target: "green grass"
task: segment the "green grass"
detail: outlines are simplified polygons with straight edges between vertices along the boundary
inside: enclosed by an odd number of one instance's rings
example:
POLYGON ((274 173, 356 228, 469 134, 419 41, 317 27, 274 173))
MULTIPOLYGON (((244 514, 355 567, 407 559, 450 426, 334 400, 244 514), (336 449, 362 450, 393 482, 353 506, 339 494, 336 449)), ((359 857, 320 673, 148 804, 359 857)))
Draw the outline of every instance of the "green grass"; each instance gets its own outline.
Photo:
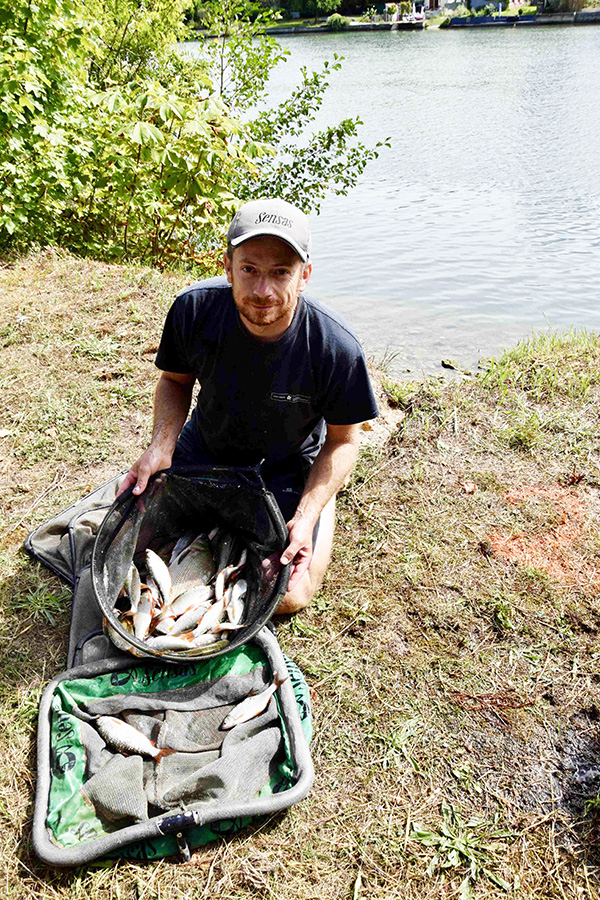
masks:
POLYGON ((501 16, 515 16, 519 15, 519 11, 521 11, 521 15, 528 15, 533 14, 537 12, 537 6, 528 6, 520 7, 509 7, 505 10, 500 13, 501 16))
POLYGON ((489 369, 481 378, 482 385, 498 392, 503 399, 518 393, 530 397, 535 401, 552 401, 562 399, 584 400, 600 382, 600 340, 598 334, 572 331, 566 334, 542 333, 524 341, 498 359, 492 360, 489 369))
POLYGON ((570 774, 597 740, 599 639, 600 549, 598 527, 600 363, 598 335, 537 335, 492 362, 487 373, 466 381, 396 383, 385 374, 381 386, 400 423, 382 443, 365 446, 346 489, 340 494, 333 557, 325 582, 307 611, 278 624, 279 643, 304 671, 313 695, 315 786, 302 804, 197 852, 188 866, 106 862, 70 872, 48 871, 35 860, 30 845, 36 711, 41 689, 64 665, 71 592, 19 550, 27 531, 133 461, 147 440, 154 379, 153 357, 164 314, 183 277, 43 252, 0 271, 5 301, 0 311, 3 454, 0 554, 0 715, 4 750, 0 767, 1 875, 8 900, 97 900, 194 897, 361 900, 445 900, 454 897, 578 900, 599 897, 600 848, 596 785, 577 795, 570 774), (561 550, 586 577, 578 582, 544 566, 544 555, 519 561, 502 554, 497 536, 561 550))

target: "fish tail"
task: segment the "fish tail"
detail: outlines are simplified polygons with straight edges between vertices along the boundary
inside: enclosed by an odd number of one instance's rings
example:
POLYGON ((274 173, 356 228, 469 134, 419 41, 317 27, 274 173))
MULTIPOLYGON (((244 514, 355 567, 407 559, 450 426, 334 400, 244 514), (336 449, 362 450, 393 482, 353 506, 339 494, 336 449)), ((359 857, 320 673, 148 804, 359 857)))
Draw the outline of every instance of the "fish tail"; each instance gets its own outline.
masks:
POLYGON ((289 673, 286 670, 284 675, 281 675, 277 672, 274 673, 274 683, 277 690, 289 677, 289 673))

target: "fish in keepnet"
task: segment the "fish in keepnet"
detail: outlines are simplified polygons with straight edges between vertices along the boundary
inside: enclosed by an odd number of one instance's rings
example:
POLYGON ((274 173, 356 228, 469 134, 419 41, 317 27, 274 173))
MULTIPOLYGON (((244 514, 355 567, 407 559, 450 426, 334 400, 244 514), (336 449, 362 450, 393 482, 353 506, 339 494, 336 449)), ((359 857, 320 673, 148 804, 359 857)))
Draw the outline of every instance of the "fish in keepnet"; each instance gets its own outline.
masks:
POLYGON ((157 757, 160 751, 142 732, 117 717, 105 715, 98 718, 96 722, 97 730, 105 741, 120 752, 157 757))
POLYGON ((163 560, 155 553, 148 548, 145 553, 146 566, 149 573, 152 577, 160 593, 160 597, 163 605, 168 604, 171 598, 172 582, 172 577, 169 569, 163 560))
POLYGON ((234 538, 224 530, 214 528, 208 536, 201 534, 195 537, 188 532, 174 544, 171 540, 160 551, 169 556, 169 564, 150 548, 144 553, 145 569, 140 573, 132 563, 114 611, 122 626, 153 649, 190 654, 205 647, 213 652, 228 644, 227 632, 242 628, 248 584, 243 574, 247 559, 247 549, 242 549, 234 565, 230 561, 239 548, 234 538), (224 564, 220 569, 215 567, 213 554, 224 564), (127 610, 118 607, 128 599, 131 607, 127 610))
POLYGON ((175 750, 167 748, 160 749, 156 747, 154 742, 149 739, 139 730, 116 716, 103 715, 96 720, 96 729, 105 742, 122 754, 132 755, 149 756, 157 763, 165 756, 173 754, 175 750))
POLYGON ((272 696, 278 688, 289 676, 287 672, 283 677, 276 673, 273 682, 265 689, 258 693, 252 693, 233 708, 225 718, 220 728, 224 730, 230 729, 251 719, 257 716, 266 709, 272 696))

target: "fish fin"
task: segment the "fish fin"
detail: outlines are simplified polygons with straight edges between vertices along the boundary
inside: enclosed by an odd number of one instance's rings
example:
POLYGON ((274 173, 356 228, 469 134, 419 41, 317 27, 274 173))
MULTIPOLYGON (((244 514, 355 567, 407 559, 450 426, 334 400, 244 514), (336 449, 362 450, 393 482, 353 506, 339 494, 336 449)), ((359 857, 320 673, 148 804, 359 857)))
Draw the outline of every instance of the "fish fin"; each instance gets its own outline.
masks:
POLYGON ((178 751, 168 748, 163 748, 165 749, 161 749, 157 755, 153 757, 154 764, 157 764, 166 756, 170 755, 178 751))

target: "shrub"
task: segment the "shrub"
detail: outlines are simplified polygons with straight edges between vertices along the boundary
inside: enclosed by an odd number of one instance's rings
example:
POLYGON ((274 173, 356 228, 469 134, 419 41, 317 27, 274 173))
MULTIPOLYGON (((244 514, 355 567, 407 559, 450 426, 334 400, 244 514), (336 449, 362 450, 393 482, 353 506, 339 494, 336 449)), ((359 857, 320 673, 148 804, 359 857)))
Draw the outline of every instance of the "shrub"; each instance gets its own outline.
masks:
POLYGON ((61 245, 76 252, 146 260, 162 266, 171 261, 208 265, 221 250, 227 224, 241 200, 266 193, 277 194, 309 211, 331 187, 337 193, 347 193, 376 151, 355 141, 360 120, 348 118, 298 142, 319 108, 331 69, 339 68, 339 61, 310 76, 304 69, 302 84, 282 106, 250 118, 247 114, 263 97, 269 72, 286 53, 275 41, 260 33, 274 14, 254 11, 252 20, 247 0, 216 0, 204 6, 205 23, 222 41, 205 39, 203 59, 179 51, 177 44, 186 34, 183 23, 187 0, 35 0, 0 0, 2 39, 0 46, 0 250, 21 249, 32 243, 61 245))
POLYGON ((338 32, 343 30, 347 28, 349 24, 349 19, 337 13, 335 13, 328 17, 326 24, 327 29, 333 32, 338 32))

